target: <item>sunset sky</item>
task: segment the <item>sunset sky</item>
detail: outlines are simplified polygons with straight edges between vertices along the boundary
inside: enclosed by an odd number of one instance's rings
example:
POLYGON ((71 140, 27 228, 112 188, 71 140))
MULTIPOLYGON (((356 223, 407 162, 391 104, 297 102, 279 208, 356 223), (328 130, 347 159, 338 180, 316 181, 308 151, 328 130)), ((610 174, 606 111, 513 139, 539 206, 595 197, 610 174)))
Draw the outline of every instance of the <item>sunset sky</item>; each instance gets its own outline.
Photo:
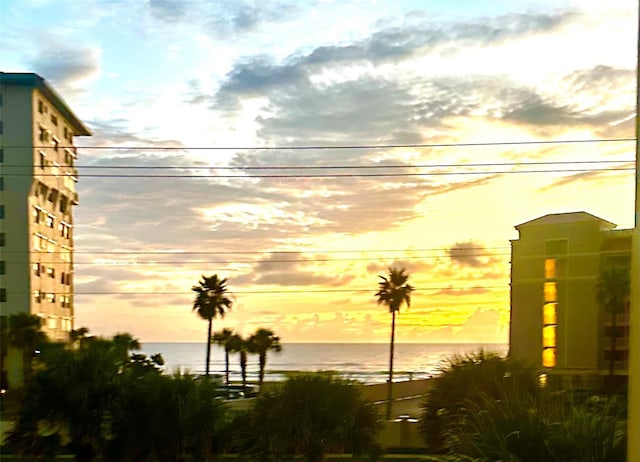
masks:
POLYGON ((415 289, 410 310, 402 309, 397 326, 398 342, 507 342, 509 312, 509 239, 518 238, 514 226, 545 214, 584 210, 626 228, 633 226, 634 170, 634 135, 637 3, 626 0, 498 0, 334 1, 146 0, 0 0, 0 71, 38 73, 54 87, 95 135, 77 139, 80 205, 75 208, 75 325, 105 335, 126 330, 143 341, 204 341, 207 325, 192 312, 192 287, 203 274, 227 277, 236 303, 223 321, 214 321, 215 331, 227 326, 247 335, 259 327, 270 327, 286 342, 387 342, 391 316, 374 301, 378 278, 391 264, 407 268, 415 289))

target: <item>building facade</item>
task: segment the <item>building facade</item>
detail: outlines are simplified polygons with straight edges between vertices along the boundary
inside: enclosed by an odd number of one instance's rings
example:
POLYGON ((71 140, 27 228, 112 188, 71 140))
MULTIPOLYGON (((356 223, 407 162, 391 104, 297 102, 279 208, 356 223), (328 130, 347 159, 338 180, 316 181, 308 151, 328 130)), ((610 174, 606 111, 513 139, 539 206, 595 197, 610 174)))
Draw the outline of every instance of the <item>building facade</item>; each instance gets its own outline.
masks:
POLYGON ((596 289, 602 270, 610 265, 630 265, 632 229, 616 230, 615 224, 585 212, 574 212, 547 215, 516 226, 520 238, 511 241, 511 289, 510 356, 523 359, 538 366, 543 372, 564 376, 579 382, 580 375, 606 375, 613 359, 616 374, 626 374, 628 363, 629 314, 627 304, 626 311, 615 315, 615 319, 597 302, 596 289), (612 348, 611 338, 616 338, 616 347, 612 348), (615 321, 615 334, 612 326, 615 321))
POLYGON ((73 137, 91 135, 89 129, 76 117, 63 100, 43 78, 33 73, 0 73, 0 311, 3 316, 19 313, 29 313, 41 316, 43 329, 51 340, 66 341, 73 326, 74 315, 73 278, 73 236, 74 230, 73 207, 78 204, 76 160, 77 154, 73 137))

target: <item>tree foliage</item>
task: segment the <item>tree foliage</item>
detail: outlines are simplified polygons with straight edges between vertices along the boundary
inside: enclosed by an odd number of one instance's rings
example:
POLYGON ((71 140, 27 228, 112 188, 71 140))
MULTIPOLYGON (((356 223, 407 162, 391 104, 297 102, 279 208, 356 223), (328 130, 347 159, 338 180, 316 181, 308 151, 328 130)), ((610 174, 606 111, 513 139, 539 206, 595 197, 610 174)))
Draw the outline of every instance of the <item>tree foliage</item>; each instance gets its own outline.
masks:
POLYGON ((457 425, 461 412, 470 400, 482 393, 493 399, 499 399, 505 388, 517 388, 528 394, 535 395, 539 389, 537 375, 535 369, 520 361, 503 358, 496 354, 480 350, 479 352, 462 356, 455 356, 446 361, 437 377, 433 379, 424 402, 421 423, 422 430, 428 444, 435 451, 444 451, 446 434, 457 425))
POLYGON ((208 325, 206 345, 206 356, 205 375, 209 376, 212 332, 212 320, 217 317, 223 318, 227 310, 231 309, 232 305, 232 300, 228 297, 227 278, 219 278, 217 273, 209 277, 203 276, 197 285, 191 288, 196 294, 193 304, 193 310, 197 312, 198 316, 207 321, 208 325))
POLYGON ((142 354, 132 354, 126 363, 122 362, 122 338, 133 339, 127 334, 121 334, 117 340, 91 338, 79 349, 52 348, 44 350, 41 356, 43 367, 34 376, 27 388, 14 430, 9 437, 10 448, 21 454, 35 456, 52 455, 58 452, 72 453, 78 461, 184 461, 209 459, 219 446, 218 438, 224 417, 224 409, 216 397, 215 385, 186 376, 167 376, 160 373, 159 366, 164 363, 160 354, 148 358, 142 354))
POLYGON ((280 342, 280 338, 271 330, 263 328, 259 328, 249 339, 251 351, 259 355, 259 385, 262 386, 265 372, 268 352, 271 351, 278 353, 282 351, 282 345, 280 342))
POLYGON ((481 351, 476 354, 454 357, 444 366, 439 377, 434 379, 424 404, 421 426, 431 449, 482 461, 549 462, 579 461, 598 462, 623 462, 625 450, 624 406, 615 406, 615 402, 564 393, 552 393, 540 385, 535 369, 520 361, 502 358, 497 355, 481 351))
POLYGON ((387 396, 386 418, 391 419, 392 392, 393 376, 393 368, 395 337, 395 318, 403 303, 409 307, 411 300, 411 293, 415 288, 408 283, 410 275, 406 273, 404 268, 399 269, 391 266, 387 276, 380 275, 379 290, 375 295, 377 298, 377 303, 387 306, 392 316, 392 320, 390 340, 389 369, 387 396))
POLYGON ((284 456, 291 455, 301 456, 304 461, 313 462, 322 461, 327 453, 349 453, 373 460, 379 455, 377 436, 379 425, 375 410, 363 400, 359 385, 324 374, 306 374, 291 378, 280 387, 272 391, 261 393, 249 413, 240 417, 244 430, 238 437, 242 441, 241 448, 252 455, 255 460, 282 460, 284 456))

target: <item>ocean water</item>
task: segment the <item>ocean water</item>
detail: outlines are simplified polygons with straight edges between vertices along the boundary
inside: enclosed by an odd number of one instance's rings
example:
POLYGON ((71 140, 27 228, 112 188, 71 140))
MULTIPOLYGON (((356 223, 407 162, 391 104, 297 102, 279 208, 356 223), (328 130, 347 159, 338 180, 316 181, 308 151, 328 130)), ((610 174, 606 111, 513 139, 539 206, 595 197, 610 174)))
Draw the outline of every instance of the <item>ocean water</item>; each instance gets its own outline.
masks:
MULTIPOLYGON (((265 380, 274 381, 286 379, 288 373, 298 371, 334 371, 346 378, 355 379, 367 384, 385 382, 388 375, 389 345, 380 343, 289 343, 283 345, 283 351, 279 353, 270 352, 267 361, 265 380)), ((503 355, 507 353, 508 345, 504 344, 438 343, 414 344, 395 344, 394 365, 394 380, 426 378, 433 376, 446 359, 455 355, 476 352, 482 349, 503 355)), ((201 375, 205 370, 205 345, 201 343, 144 343, 141 351, 146 354, 161 353, 165 360, 164 371, 170 373, 179 370, 201 375)), ((224 351, 221 347, 212 345, 211 374, 223 375, 225 370, 224 351)), ((230 359, 230 377, 232 381, 241 381, 239 358, 238 354, 231 354, 230 359)), ((258 359, 256 355, 249 355, 247 371, 248 381, 258 380, 258 359)))

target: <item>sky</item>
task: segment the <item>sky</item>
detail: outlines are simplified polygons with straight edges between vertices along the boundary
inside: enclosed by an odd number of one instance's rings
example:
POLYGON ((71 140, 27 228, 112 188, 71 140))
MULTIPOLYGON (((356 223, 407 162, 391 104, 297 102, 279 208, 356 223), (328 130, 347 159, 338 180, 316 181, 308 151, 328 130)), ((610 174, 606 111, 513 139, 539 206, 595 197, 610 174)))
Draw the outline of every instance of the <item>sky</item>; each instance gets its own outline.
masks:
POLYGON ((77 138, 80 205, 75 208, 75 324, 102 336, 127 331, 143 341, 204 341, 207 324, 192 312, 193 287, 204 274, 226 277, 234 304, 223 320, 214 319, 214 331, 227 327, 247 336, 261 326, 274 330, 284 342, 386 342, 390 332, 390 314, 375 298, 379 276, 393 266, 406 268, 415 289, 409 309, 403 308, 397 320, 397 342, 508 342, 510 240, 519 237, 513 226, 549 213, 587 211, 627 229, 633 225, 634 171, 634 138, 637 3, 626 0, 486 0, 365 1, 361 0, 250 1, 238 0, 0 0, 0 69, 6 72, 36 72, 47 80, 94 133, 90 138, 77 138))

